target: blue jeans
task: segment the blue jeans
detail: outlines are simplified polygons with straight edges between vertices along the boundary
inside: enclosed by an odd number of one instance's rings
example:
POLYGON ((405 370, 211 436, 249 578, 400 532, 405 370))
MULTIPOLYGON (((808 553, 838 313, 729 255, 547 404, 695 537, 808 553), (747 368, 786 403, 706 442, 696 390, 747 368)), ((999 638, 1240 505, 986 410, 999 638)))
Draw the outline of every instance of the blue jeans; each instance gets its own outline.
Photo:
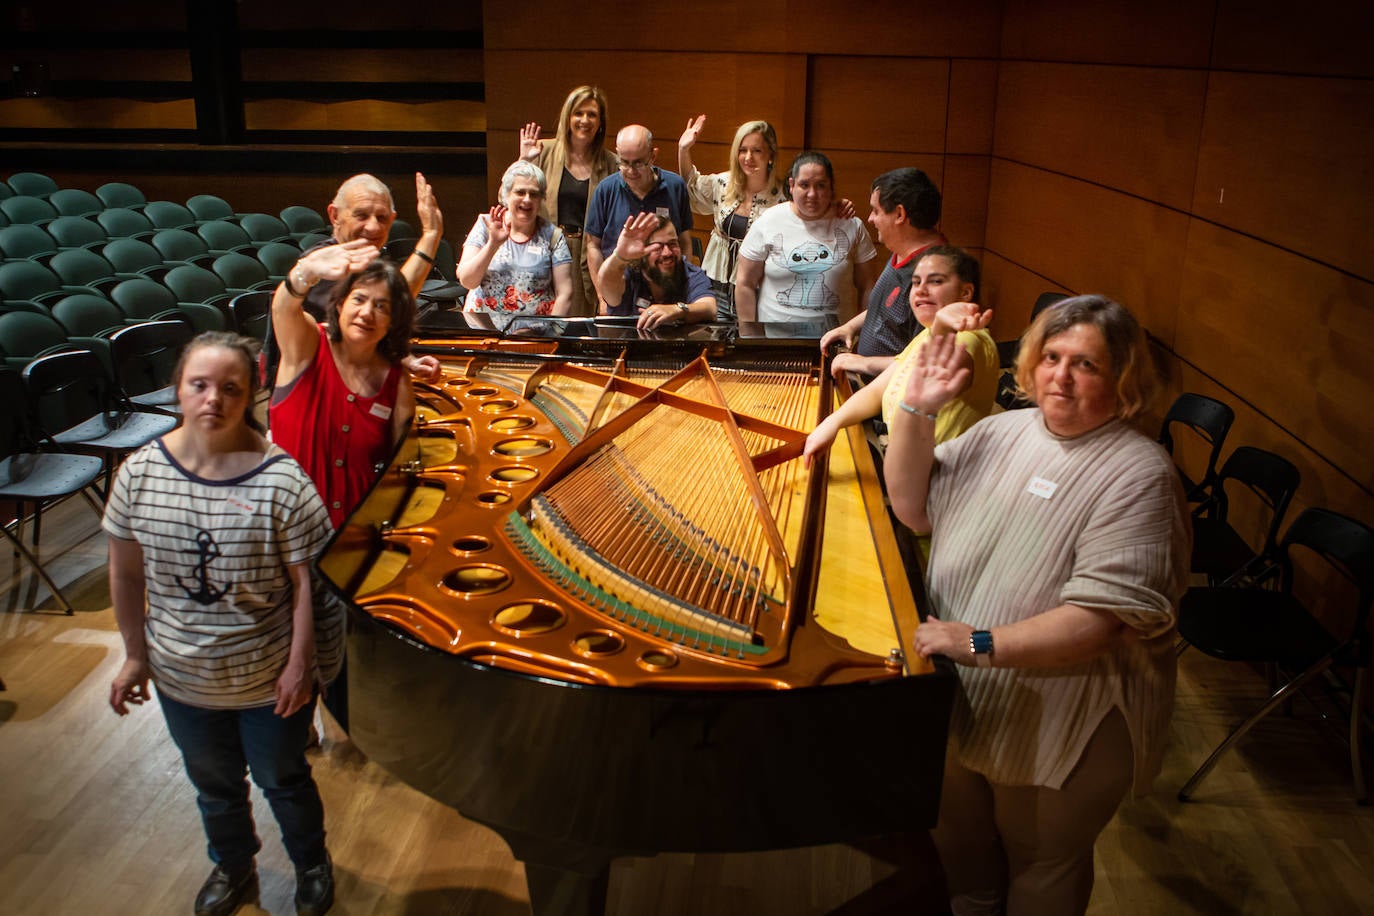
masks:
POLYGON ((158 693, 170 734, 181 752, 187 772, 198 793, 197 799, 208 841, 209 858, 234 873, 247 869, 261 845, 254 828, 246 774, 248 770, 268 801, 282 832, 284 845, 297 871, 307 869, 326 861, 322 802, 304 753, 315 703, 309 703, 289 718, 276 716, 271 705, 241 710, 205 709, 184 704, 158 693))

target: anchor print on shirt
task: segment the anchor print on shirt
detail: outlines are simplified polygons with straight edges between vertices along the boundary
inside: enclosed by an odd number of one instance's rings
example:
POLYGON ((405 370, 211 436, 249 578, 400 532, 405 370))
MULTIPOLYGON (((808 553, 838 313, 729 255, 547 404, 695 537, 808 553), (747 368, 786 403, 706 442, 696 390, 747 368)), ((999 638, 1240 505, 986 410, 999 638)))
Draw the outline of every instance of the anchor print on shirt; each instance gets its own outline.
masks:
POLYGON ((226 589, 214 586, 209 582, 208 566, 211 561, 221 556, 221 551, 210 532, 200 529, 195 536, 197 547, 193 550, 186 550, 181 552, 197 554, 199 558, 195 575, 199 585, 196 589, 191 588, 183 577, 178 576, 177 581, 190 599, 207 606, 216 602, 225 594, 226 589))
POLYGON ((849 248, 849 240, 841 233, 832 247, 816 240, 807 240, 786 253, 782 253, 783 239, 781 235, 774 236, 773 249, 773 263, 792 272, 795 278, 792 286, 777 295, 777 303, 795 309, 832 312, 838 309, 840 297, 824 283, 824 273, 836 264, 843 263, 849 248))

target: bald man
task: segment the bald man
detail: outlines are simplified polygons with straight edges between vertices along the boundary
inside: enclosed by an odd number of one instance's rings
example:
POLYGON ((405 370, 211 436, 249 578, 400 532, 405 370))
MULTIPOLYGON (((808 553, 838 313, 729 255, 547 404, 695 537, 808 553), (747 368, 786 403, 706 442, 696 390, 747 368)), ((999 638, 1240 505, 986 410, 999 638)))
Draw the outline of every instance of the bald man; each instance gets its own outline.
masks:
MULTIPOLYGON (((371 174, 358 174, 344 181, 326 210, 332 228, 331 237, 310 249, 362 239, 379 249, 385 248, 392 225, 397 216, 391 191, 386 184, 371 174)), ((417 209, 421 232, 413 250, 401 268, 413 295, 417 296, 430 273, 443 233, 443 217, 432 188, 420 172, 415 173, 417 209)), ((303 303, 305 310, 318 321, 325 322, 334 288, 333 283, 319 283, 309 289, 303 303)), ((424 381, 436 381, 443 373, 436 357, 410 355, 401 360, 406 369, 424 381)), ((280 357, 269 319, 264 346, 267 387, 274 387, 276 367, 280 357)))
POLYGON ((669 220, 677 231, 682 252, 687 256, 691 253, 690 236, 692 218, 687 188, 681 177, 673 172, 660 169, 654 165, 657 153, 651 132, 643 125, 628 125, 617 133, 615 151, 619 171, 598 184, 589 208, 585 230, 585 242, 590 272, 605 307, 606 297, 600 290, 599 277, 603 262, 615 248, 621 230, 629 219, 640 213, 651 213, 669 220))

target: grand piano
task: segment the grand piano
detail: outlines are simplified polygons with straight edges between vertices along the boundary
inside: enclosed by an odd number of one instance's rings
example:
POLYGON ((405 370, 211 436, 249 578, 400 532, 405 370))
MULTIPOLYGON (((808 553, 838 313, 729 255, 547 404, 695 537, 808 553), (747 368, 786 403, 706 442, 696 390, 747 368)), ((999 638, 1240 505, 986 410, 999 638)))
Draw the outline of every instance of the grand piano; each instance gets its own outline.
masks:
POLYGON ((350 737, 372 760, 410 785, 498 832, 525 865, 534 913, 601 913, 612 858, 669 851, 748 851, 847 841, 929 827, 936 820, 954 673, 918 658, 910 643, 919 618, 864 433, 856 428, 808 468, 800 457, 806 434, 837 399, 813 339, 777 339, 777 329, 696 326, 671 339, 645 340, 621 323, 583 320, 518 322, 501 335, 474 333, 417 339, 416 349, 440 356, 444 379, 417 387, 418 418, 371 493, 339 531, 317 566, 328 584, 349 603, 350 737))

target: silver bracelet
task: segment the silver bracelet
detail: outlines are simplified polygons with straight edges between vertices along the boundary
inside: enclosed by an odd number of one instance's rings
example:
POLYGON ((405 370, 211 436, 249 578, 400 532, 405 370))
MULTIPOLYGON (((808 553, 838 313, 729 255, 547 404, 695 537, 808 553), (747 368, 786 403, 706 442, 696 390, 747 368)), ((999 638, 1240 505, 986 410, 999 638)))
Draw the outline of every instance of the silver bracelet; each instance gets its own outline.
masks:
POLYGON ((934 421, 938 419, 938 413, 932 414, 916 408, 908 404, 904 401, 899 401, 898 406, 906 412, 916 416, 925 418, 934 421))

